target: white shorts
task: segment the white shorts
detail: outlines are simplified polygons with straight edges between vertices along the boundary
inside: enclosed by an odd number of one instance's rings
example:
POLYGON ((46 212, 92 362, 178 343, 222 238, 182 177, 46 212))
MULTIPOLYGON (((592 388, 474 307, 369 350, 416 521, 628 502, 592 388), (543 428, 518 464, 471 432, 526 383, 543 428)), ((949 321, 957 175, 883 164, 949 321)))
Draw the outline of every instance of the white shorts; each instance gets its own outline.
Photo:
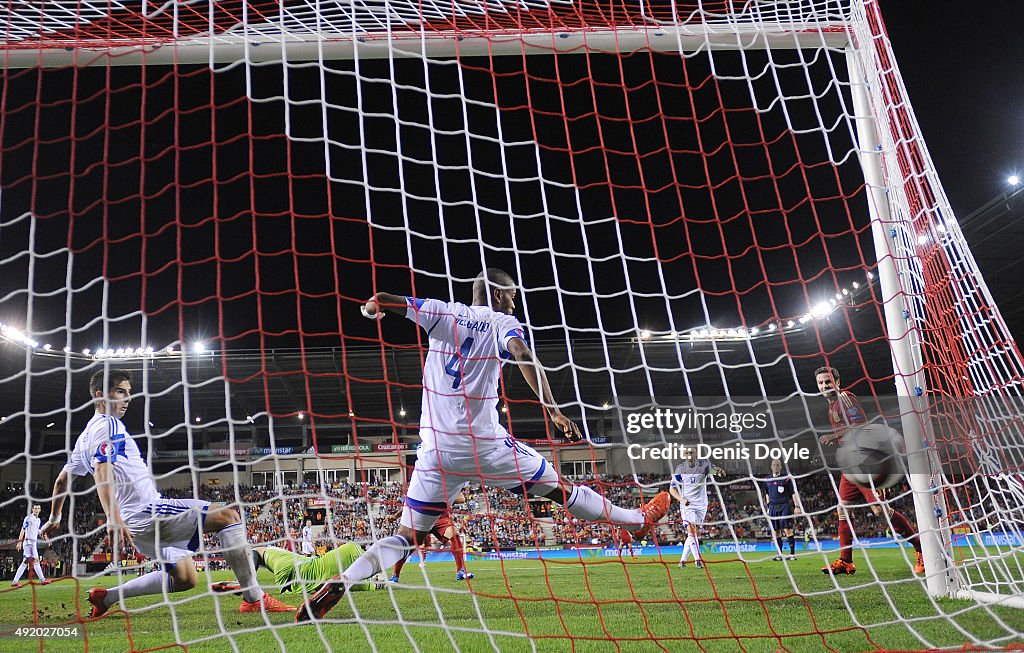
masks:
POLYGON ((179 499, 163 498, 150 505, 146 512, 137 513, 126 521, 132 533, 137 551, 150 559, 162 564, 173 564, 186 557, 191 557, 199 548, 201 540, 201 530, 210 502, 196 499, 179 499))
POLYGON ((301 552, 305 555, 315 555, 315 549, 312 543, 307 541, 303 541, 301 547, 301 552))
POLYGON ((37 542, 25 540, 22 547, 22 554, 24 559, 34 559, 38 560, 37 542))
POLYGON ((546 494, 558 486, 558 473, 536 450, 509 437, 485 450, 456 454, 430 449, 420 449, 408 489, 401 519, 402 525, 420 532, 430 531, 439 516, 447 510, 455 496, 472 480, 488 486, 499 487, 521 492, 525 490, 534 494, 546 494))
POLYGON ((685 525, 691 524, 698 525, 702 524, 706 516, 708 505, 697 505, 692 504, 681 507, 681 518, 685 525))

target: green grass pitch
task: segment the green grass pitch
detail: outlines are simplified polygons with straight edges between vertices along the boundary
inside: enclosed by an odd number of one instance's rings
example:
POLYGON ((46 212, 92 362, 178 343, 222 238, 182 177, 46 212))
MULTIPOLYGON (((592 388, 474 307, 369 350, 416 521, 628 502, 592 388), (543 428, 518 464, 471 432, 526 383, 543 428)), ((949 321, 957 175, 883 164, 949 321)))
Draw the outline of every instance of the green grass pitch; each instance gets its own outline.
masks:
MULTIPOLYGON (((676 560, 591 558, 584 564, 577 560, 470 562, 476 577, 471 586, 455 581, 451 563, 432 563, 422 572, 415 563, 406 566, 403 588, 350 594, 330 614, 331 622, 293 627, 290 614, 270 614, 271 631, 261 615, 239 614, 237 596, 213 596, 198 589, 172 596, 172 606, 162 605, 159 597, 129 599, 130 616, 116 610, 99 620, 83 625, 89 651, 109 652, 169 647, 198 652, 242 651, 246 653, 313 651, 502 651, 652 652, 657 651, 847 651, 962 646, 973 639, 1006 645, 1023 640, 1024 611, 1007 608, 986 608, 966 601, 930 601, 897 550, 871 552, 870 564, 858 554, 858 574, 833 580, 818 572, 825 559, 817 553, 786 564, 767 560, 743 563, 732 556, 709 556, 708 571, 676 568, 676 560)), ((0 591, 0 625, 32 623, 34 609, 43 624, 63 623, 89 608, 83 597, 89 585, 66 580, 50 585, 0 591)), ((2 638, 0 651, 84 651, 84 640, 30 640, 2 638)), ((201 582, 231 577, 226 571, 201 576, 201 582)), ((268 584, 272 581, 264 569, 260 580, 268 584)), ((112 585, 116 579, 107 576, 101 584, 112 585)))

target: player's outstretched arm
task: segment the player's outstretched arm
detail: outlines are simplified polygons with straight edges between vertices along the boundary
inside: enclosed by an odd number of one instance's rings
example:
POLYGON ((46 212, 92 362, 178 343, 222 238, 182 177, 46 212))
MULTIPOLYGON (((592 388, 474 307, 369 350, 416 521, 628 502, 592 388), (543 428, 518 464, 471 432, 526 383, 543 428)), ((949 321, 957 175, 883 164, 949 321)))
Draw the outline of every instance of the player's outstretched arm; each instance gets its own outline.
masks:
POLYGON ((677 489, 673 484, 669 489, 671 496, 677 501, 685 504, 684 500, 677 489))
POLYGON ((406 314, 408 305, 404 296, 396 295, 383 292, 378 292, 368 300, 361 308, 363 315, 369 318, 374 318, 379 319, 385 313, 391 313, 402 316, 406 314))
POLYGON ((111 545, 115 547, 114 540, 115 535, 120 538, 121 542, 125 542, 134 546, 134 540, 130 530, 122 519, 116 499, 115 483, 113 465, 108 462, 98 462, 95 467, 94 476, 98 496, 107 521, 107 531, 111 538, 111 545))
POLYGON ((520 371, 546 410, 550 418, 569 440, 581 440, 582 435, 577 425, 561 413, 554 400, 545 372, 531 350, 521 338, 511 338, 508 344, 508 349, 519 365, 520 371))
POLYGON ((46 537, 51 531, 55 531, 59 529, 62 518, 62 512, 64 504, 66 500, 69 483, 69 475, 67 469, 62 469, 54 483, 51 496, 51 507, 49 519, 40 531, 40 535, 46 537))

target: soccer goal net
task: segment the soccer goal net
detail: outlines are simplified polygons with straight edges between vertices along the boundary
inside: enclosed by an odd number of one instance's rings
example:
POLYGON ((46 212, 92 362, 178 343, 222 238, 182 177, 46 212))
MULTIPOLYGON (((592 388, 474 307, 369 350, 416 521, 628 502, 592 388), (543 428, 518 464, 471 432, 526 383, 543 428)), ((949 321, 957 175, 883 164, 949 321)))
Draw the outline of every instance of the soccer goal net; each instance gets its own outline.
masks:
POLYGON ((88 475, 70 485, 62 530, 38 544, 37 556, 55 584, 0 590, 0 624, 77 625, 88 649, 289 650, 857 650, 1006 646, 1024 639, 1024 438, 1021 431, 1022 357, 983 280, 935 172, 887 37, 878 1, 856 0, 665 2, 660 1, 50 0, 6 5, 0 75, 0 359, 4 406, 0 421, 0 573, 11 579, 25 554, 16 544, 32 502, 47 520, 51 488, 93 410, 87 383, 96 370, 129 369, 135 396, 124 419, 164 496, 222 501, 238 506, 251 546, 294 550, 293 573, 259 571, 264 587, 297 606, 313 591, 297 581, 310 549, 324 558, 347 541, 365 545, 394 532, 416 455, 427 333, 400 318, 366 321, 359 308, 375 292, 471 303, 473 279, 486 267, 502 268, 517 281, 516 312, 562 412, 581 426, 588 440, 570 444, 550 422, 515 364, 507 365, 494 403, 508 432, 537 449, 562 475, 632 509, 679 481, 686 446, 725 472, 706 481, 707 499, 683 497, 653 533, 626 546, 608 523, 584 524, 555 504, 516 495, 473 478, 451 515, 463 545, 438 538, 392 582, 390 569, 312 624, 293 626, 290 615, 238 615, 236 600, 209 587, 229 577, 215 535, 197 544, 198 587, 123 600, 104 618, 90 622, 86 590, 120 584, 153 564, 107 539, 102 507, 88 475), (898 432, 907 474, 873 474, 862 490, 841 479, 830 438, 860 419, 898 432))

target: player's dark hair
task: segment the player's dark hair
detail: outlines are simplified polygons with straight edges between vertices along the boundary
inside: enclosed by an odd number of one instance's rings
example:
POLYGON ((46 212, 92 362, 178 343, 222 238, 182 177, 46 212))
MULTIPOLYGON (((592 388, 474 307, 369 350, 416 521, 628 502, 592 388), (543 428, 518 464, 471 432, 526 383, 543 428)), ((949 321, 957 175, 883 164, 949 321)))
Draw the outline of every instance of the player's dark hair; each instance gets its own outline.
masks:
POLYGON ((838 371, 834 368, 827 366, 823 366, 816 369, 814 375, 816 379, 819 374, 827 373, 831 375, 835 383, 838 384, 840 380, 840 376, 838 371))
POLYGON ((125 381, 131 383, 132 377, 129 371, 121 369, 111 369, 108 371, 101 369, 92 375, 89 384, 90 396, 95 398, 97 392, 101 392, 105 396, 107 390, 116 386, 125 381), (106 384, 104 388, 104 379, 106 379, 106 384))
POLYGON ((481 272, 473 282, 473 303, 476 305, 489 305, 489 297, 493 289, 510 290, 516 288, 516 284, 513 278, 509 274, 498 268, 487 268, 485 271, 481 272))

